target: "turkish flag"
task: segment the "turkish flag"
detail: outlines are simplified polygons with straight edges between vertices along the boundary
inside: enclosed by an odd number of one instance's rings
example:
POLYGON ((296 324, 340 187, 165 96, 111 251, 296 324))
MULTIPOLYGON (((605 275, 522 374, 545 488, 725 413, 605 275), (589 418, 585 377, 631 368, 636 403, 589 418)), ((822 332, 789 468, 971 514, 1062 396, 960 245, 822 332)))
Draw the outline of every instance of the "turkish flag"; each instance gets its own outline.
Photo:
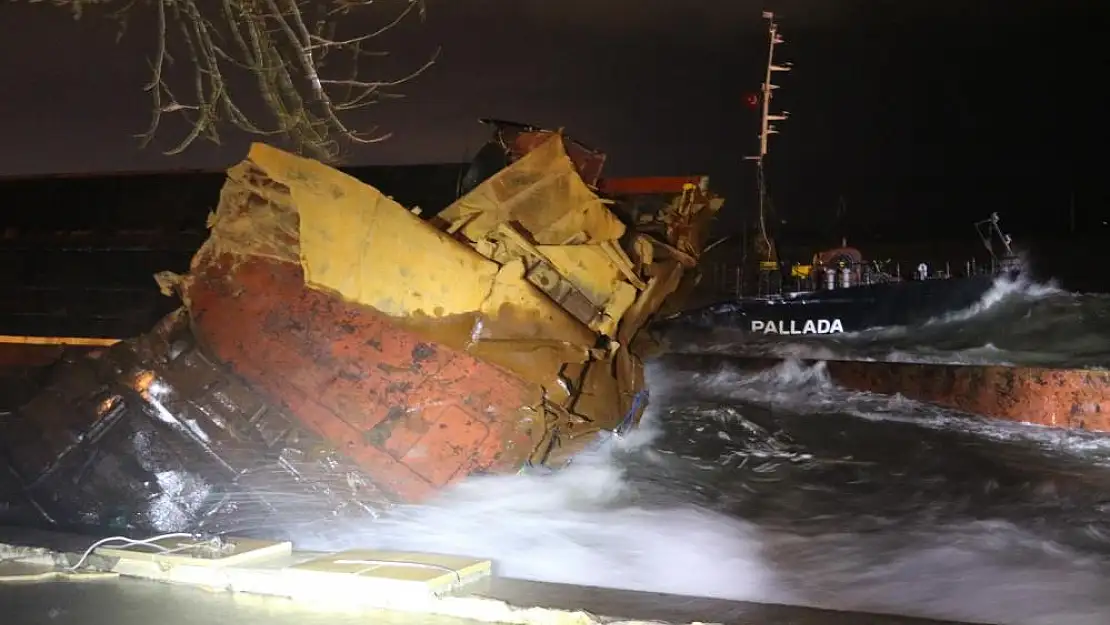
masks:
POLYGON ((750 93, 745 96, 745 103, 749 108, 754 109, 758 107, 760 102, 760 98, 758 94, 754 93, 750 93))

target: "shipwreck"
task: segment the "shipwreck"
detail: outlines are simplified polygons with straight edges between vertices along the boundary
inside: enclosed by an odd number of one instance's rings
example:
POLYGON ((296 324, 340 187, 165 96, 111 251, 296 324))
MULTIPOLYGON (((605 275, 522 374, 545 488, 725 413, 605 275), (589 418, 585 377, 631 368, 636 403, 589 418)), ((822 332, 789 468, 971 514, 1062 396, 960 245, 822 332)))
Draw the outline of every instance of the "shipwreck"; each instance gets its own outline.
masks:
POLYGON ((694 280, 707 226, 723 204, 701 177, 602 179, 605 155, 560 132, 493 121, 494 135, 464 177, 461 197, 445 208, 407 207, 334 168, 256 143, 245 160, 229 169, 205 240, 185 273, 162 272, 155 277, 162 291, 183 303, 144 334, 92 352, 68 352, 50 367, 36 392, 0 422, 4 501, 0 522, 85 530, 251 532, 274 536, 296 525, 338 517, 375 515, 394 504, 420 501, 470 474, 514 472, 532 466, 558 467, 604 434, 636 424, 646 404, 640 331, 652 317, 669 308, 694 280))

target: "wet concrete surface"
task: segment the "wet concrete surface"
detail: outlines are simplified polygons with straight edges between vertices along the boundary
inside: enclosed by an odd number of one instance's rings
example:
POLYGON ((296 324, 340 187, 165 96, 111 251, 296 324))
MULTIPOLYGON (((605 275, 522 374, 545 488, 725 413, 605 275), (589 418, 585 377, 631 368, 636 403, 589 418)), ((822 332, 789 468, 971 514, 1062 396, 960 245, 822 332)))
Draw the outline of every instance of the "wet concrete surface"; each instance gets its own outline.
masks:
MULTIPOLYGON (((0 604, 15 624, 49 623, 53 625, 145 625, 156 620, 159 625, 208 625, 229 620, 242 625, 296 625, 367 623, 367 613, 338 612, 330 606, 314 606, 281 598, 211 591, 123 577, 113 580, 0 583, 0 604)), ((743 625, 956 625, 953 622, 677 595, 493 577, 472 590, 474 595, 503 601, 516 607, 538 607, 569 611, 585 611, 595 615, 630 620, 678 623, 704 622, 743 625)), ((0 544, 42 548, 59 554, 72 564, 96 540, 91 537, 24 528, 0 528, 0 544)), ((373 622, 466 625, 477 622, 461 618, 373 611, 373 622)))
POLYGON ((649 593, 501 578, 494 581, 486 595, 518 605, 533 605, 568 610, 585 610, 595 614, 614 615, 629 619, 678 623, 703 622, 742 625, 940 625, 954 622, 929 620, 896 616, 804 608, 800 607, 653 593, 649 593))
MULTIPOLYGON (((64 625, 143 625, 156 621, 161 625, 206 625, 231 620, 242 625, 296 625, 367 623, 367 613, 345 613, 280 598, 210 591, 122 577, 114 580, 0 583, 0 601, 12 623, 64 625)), ((704 622, 743 625, 956 625, 955 622, 687 596, 572 585, 496 577, 478 585, 473 594, 502 601, 518 607, 536 607, 583 612, 620 619, 677 623, 704 622)), ((95 541, 91 537, 23 528, 0 528, 0 544, 42 548, 58 553, 72 563, 95 541)), ((461 618, 373 611, 373 622, 466 625, 477 622, 461 618)))
POLYGON ((337 613, 333 611, 318 611, 285 599, 211 592, 198 589, 136 580, 65 582, 0 584, 0 602, 5 612, 4 622, 22 625, 211 625, 218 623, 235 623, 239 625, 344 625, 358 623, 419 623, 431 625, 470 625, 473 621, 451 618, 424 616, 415 617, 375 612, 370 618, 364 613, 337 613))
MULTIPOLYGON (((468 625, 477 622, 459 618, 379 612, 347 613, 325 610, 279 598, 208 592, 193 588, 128 579, 81 582, 16 583, 0 584, 0 602, 6 614, 5 621, 22 625, 148 625, 208 625, 232 622, 241 625, 343 625, 358 623, 418 623, 430 625, 468 625)), ((938 621, 684 597, 501 579, 485 594, 520 605, 587 611, 595 614, 616 615, 628 619, 687 623, 696 621, 742 625, 945 625, 938 621)))

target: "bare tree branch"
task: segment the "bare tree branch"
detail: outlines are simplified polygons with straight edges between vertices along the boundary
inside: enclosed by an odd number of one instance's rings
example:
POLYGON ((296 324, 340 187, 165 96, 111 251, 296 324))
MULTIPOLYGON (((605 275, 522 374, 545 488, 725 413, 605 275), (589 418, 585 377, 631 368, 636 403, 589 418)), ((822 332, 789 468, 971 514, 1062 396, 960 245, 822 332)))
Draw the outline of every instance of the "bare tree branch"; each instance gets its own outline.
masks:
POLYGON ((76 19, 88 8, 113 3, 125 5, 112 15, 120 20, 122 33, 128 16, 137 6, 152 6, 155 20, 156 50, 150 62, 151 79, 143 88, 151 98, 151 119, 146 131, 139 136, 146 146, 160 131, 166 115, 183 116, 191 128, 167 154, 177 154, 189 148, 199 137, 219 143, 219 128, 229 126, 259 136, 285 136, 301 151, 328 162, 338 159, 342 144, 378 143, 391 135, 376 128, 356 129, 343 119, 344 114, 399 95, 391 91, 427 71, 438 59, 438 51, 412 72, 395 78, 368 77, 361 62, 387 54, 367 47, 410 17, 424 18, 424 0, 26 0, 32 3, 46 2, 70 9, 76 19), (192 74, 190 94, 185 101, 170 88, 169 77, 176 61, 171 49, 185 55, 192 74), (244 100, 236 75, 253 76, 254 94, 265 110, 267 121, 246 113, 252 102, 244 100))

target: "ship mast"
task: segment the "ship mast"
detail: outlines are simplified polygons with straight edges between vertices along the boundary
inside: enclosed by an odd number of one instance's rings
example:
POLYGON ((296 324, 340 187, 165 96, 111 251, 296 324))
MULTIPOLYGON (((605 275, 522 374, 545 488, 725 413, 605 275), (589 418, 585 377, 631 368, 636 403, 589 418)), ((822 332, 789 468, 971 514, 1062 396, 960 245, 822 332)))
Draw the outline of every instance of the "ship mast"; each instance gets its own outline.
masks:
POLYGON ((770 135, 778 132, 772 122, 786 120, 790 114, 786 111, 779 113, 771 113, 770 108, 774 90, 779 87, 771 82, 774 73, 789 71, 792 67, 791 63, 776 65, 774 61, 775 46, 784 42, 778 30, 778 25, 772 12, 764 11, 761 16, 768 21, 769 47, 765 75, 761 90, 761 111, 758 155, 745 157, 756 162, 759 197, 759 239, 757 243, 761 253, 761 262, 777 262, 777 250, 768 233, 767 218, 769 203, 764 172, 764 165, 768 151, 770 135))

